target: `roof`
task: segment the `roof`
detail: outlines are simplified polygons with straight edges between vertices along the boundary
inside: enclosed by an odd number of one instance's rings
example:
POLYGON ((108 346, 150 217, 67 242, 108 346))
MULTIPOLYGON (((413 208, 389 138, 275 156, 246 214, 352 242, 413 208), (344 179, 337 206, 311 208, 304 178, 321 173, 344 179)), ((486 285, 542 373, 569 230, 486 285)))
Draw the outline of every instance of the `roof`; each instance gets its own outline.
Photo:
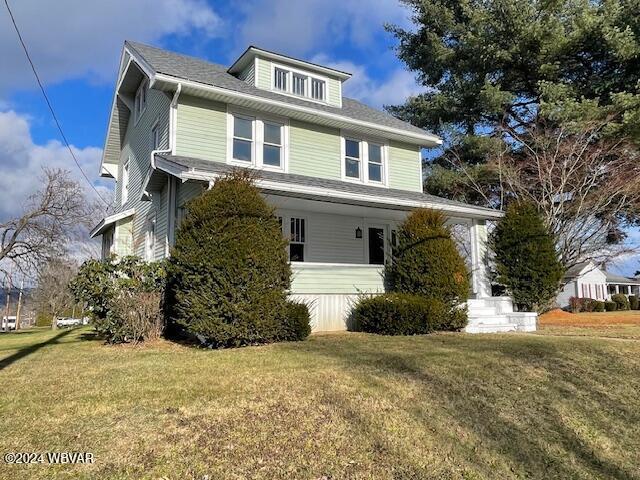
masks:
POLYGON ((627 277, 609 272, 605 271, 607 283, 622 284, 627 284, 640 285, 640 280, 638 279, 627 277))
POLYGON ((368 106, 354 99, 342 96, 342 108, 310 101, 274 92, 256 87, 228 73, 228 68, 222 65, 213 63, 194 57, 180 54, 136 42, 126 41, 124 45, 137 54, 157 73, 206 85, 214 86, 271 100, 276 100, 290 104, 314 109, 318 111, 336 114, 355 120, 365 121, 415 134, 427 135, 437 138, 432 134, 407 122, 401 120, 387 113, 368 106))
POLYGON ((596 266, 590 261, 585 261, 577 264, 567 269, 564 276, 565 279, 569 279, 577 277, 581 275, 587 266, 592 265, 595 270, 596 266))
POLYGON ((92 229, 90 233, 90 237, 93 238, 105 232, 109 226, 120 220, 133 216, 135 214, 135 210, 136 209, 132 208, 106 217, 102 220, 92 229))
MULTIPOLYGON (((483 207, 479 207, 423 193, 354 183, 308 176, 264 170, 257 170, 258 186, 281 195, 338 203, 378 207, 401 210, 407 210, 418 207, 424 207, 438 209, 462 216, 480 218, 498 218, 504 215, 502 211, 483 207)), ((156 167, 166 172, 184 179, 198 179, 203 180, 214 179, 238 167, 221 162, 215 162, 191 157, 168 155, 156 155, 156 167)))

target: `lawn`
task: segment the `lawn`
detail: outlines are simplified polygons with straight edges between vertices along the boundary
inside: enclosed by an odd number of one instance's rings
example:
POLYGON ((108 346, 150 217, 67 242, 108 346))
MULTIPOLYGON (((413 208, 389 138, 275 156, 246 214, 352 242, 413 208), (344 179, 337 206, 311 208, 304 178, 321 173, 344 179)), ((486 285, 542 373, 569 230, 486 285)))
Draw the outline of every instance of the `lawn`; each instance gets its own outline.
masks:
POLYGON ((88 451, 97 459, 92 465, 0 465, 0 479, 115 478, 217 479, 222 478, 307 479, 528 478, 586 478, 631 479, 640 477, 640 341, 599 336, 560 336, 546 329, 537 334, 470 335, 450 334, 410 337, 384 337, 362 334, 317 335, 304 342, 219 351, 192 348, 163 341, 147 347, 104 346, 87 328, 54 332, 40 330, 0 335, 0 444, 2 452, 88 451))

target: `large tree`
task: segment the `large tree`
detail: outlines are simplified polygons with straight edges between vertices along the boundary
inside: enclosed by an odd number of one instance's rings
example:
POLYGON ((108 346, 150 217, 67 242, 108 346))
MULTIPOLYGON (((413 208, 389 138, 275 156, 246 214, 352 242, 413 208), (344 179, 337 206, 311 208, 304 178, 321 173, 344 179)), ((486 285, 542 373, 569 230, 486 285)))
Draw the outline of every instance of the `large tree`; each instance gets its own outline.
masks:
MULTIPOLYGON (((513 171, 530 164, 532 158, 539 157, 541 144, 560 145, 565 152, 559 157, 570 158, 569 147, 578 146, 586 151, 596 167, 616 161, 615 174, 633 178, 636 171, 620 171, 620 154, 634 156, 640 139, 640 2, 625 0, 564 0, 552 1, 510 0, 404 0, 413 13, 414 28, 388 27, 399 39, 398 54, 425 87, 425 92, 409 99, 404 105, 387 107, 395 115, 443 136, 445 144, 441 152, 427 163, 426 189, 433 193, 479 204, 502 207, 514 197, 524 196, 522 190, 515 191, 504 181, 506 157, 513 171)), ((592 242, 590 251, 582 251, 582 257, 594 257, 609 243, 620 242, 622 228, 639 220, 638 196, 635 191, 613 207, 602 203, 600 210, 592 210, 591 219, 604 219, 598 230, 611 232, 598 244, 592 242)), ((537 182, 529 192, 545 216, 559 202, 578 198, 570 185, 553 197, 539 196, 541 182, 537 182)), ((601 186, 595 181, 586 192, 601 197, 601 186)), ((579 260, 578 256, 563 258, 567 265, 579 260)), ((538 178, 545 174, 542 168, 534 173, 538 178)), ((594 178, 585 173, 583 179, 594 178)))

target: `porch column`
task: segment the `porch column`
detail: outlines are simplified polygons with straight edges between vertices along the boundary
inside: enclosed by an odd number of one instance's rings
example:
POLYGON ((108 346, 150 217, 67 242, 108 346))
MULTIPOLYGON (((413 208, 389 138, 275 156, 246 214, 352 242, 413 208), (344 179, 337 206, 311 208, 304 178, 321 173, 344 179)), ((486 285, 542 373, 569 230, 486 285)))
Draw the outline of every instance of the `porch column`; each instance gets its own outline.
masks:
POLYGON ((470 228, 471 258, 472 282, 473 292, 476 298, 491 297, 491 287, 488 274, 487 261, 487 234, 486 221, 473 219, 470 228))
POLYGON ((615 290, 616 294, 619 294, 620 292, 619 285, 615 285, 615 290))

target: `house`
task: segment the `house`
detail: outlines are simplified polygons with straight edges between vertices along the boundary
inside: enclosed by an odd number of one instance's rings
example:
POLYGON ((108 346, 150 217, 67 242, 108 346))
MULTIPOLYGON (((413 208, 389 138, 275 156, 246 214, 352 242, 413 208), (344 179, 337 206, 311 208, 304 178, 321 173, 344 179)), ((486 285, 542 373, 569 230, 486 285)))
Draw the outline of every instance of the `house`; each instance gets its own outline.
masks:
POLYGON ((127 41, 123 48, 101 165, 101 174, 116 180, 115 213, 102 220, 91 233, 102 238, 103 254, 138 255, 152 261, 168 256, 188 201, 207 189, 218 177, 233 168, 259 169, 257 185, 282 219, 283 233, 290 239, 289 253, 293 272, 291 296, 311 303, 314 331, 344 330, 352 304, 362 292, 383 292, 382 270, 396 236, 397 226, 411 209, 424 207, 441 210, 452 224, 462 225, 471 248, 469 257, 473 278, 473 298, 469 302, 470 320, 468 331, 535 330, 536 314, 523 312, 514 313, 509 297, 492 297, 486 262, 487 223, 500 218, 503 212, 443 199, 423 193, 421 149, 437 147, 442 141, 434 135, 342 95, 343 86, 352 74, 251 46, 229 67, 127 41))
POLYGON ((638 295, 640 288, 640 280, 614 274, 604 270, 591 261, 586 261, 578 264, 570 268, 566 273, 564 279, 564 287, 558 295, 556 302, 560 308, 565 308, 569 306, 570 297, 583 298, 590 298, 602 301, 610 300, 612 295, 618 293, 629 295, 633 294, 638 295))

